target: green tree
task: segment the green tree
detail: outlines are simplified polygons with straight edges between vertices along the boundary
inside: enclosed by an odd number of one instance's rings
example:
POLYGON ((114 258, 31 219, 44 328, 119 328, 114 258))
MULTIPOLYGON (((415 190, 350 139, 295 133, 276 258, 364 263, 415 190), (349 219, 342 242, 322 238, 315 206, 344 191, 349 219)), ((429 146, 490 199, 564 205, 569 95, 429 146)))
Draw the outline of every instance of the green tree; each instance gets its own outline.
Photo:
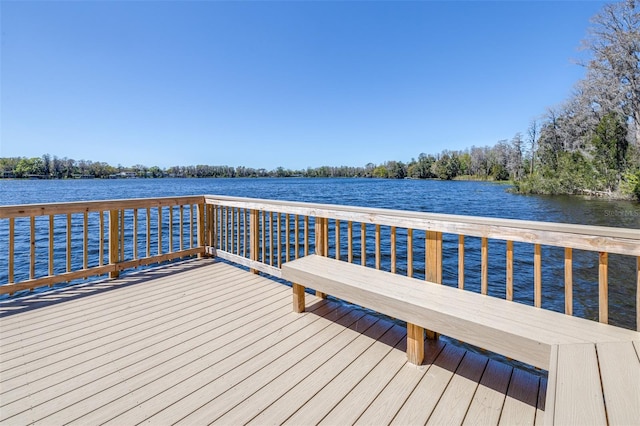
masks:
POLYGON ((44 172, 44 166, 42 158, 35 157, 33 158, 23 158, 16 164, 15 172, 18 177, 26 177, 30 175, 42 175, 44 172))
POLYGON ((610 112, 603 117, 597 127, 592 142, 594 161, 596 167, 604 180, 605 184, 607 190, 612 191, 616 189, 621 180, 621 176, 625 169, 627 152, 629 147, 627 139, 627 131, 619 116, 615 112, 610 112))

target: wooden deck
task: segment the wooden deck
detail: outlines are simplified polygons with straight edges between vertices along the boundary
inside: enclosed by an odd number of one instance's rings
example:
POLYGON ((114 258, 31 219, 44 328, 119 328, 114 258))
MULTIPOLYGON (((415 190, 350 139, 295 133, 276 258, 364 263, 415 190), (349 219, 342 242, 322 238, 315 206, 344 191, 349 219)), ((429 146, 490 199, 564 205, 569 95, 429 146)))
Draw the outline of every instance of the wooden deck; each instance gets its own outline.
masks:
POLYGON ((323 424, 334 425, 359 424, 538 424, 543 422, 546 379, 444 340, 427 342, 425 363, 418 367, 406 363, 404 326, 345 304, 306 295, 306 314, 293 314, 290 287, 223 262, 194 260, 132 274, 117 280, 92 283, 58 292, 43 293, 0 304, 0 425, 47 424, 121 425, 148 424, 323 424))

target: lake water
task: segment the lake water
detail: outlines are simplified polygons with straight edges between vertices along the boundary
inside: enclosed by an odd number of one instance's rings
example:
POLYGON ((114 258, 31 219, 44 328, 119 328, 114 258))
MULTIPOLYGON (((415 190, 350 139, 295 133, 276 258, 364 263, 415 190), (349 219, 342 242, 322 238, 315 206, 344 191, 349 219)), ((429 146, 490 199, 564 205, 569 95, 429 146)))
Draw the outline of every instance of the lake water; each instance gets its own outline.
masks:
MULTIPOLYGON (((366 179, 337 179, 272 178, 268 179, 134 179, 112 180, 0 180, 0 205, 22 204, 211 194, 410 210, 428 212, 621 227, 640 229, 640 204, 631 202, 588 200, 577 197, 563 197, 523 196, 509 193, 506 185, 482 182, 366 179)), ((633 258, 610 255, 610 322, 631 328, 635 327, 635 264, 633 258)), ((576 315, 597 318, 597 257, 595 253, 575 252, 574 257, 574 310, 576 315)), ((562 249, 543 247, 543 306, 562 312, 564 305, 563 290, 562 249)), ((531 245, 515 244, 515 299, 524 303, 531 303, 533 296, 533 249, 531 245)), ((504 242, 490 241, 490 294, 504 296, 504 242)), ((457 285, 457 237, 445 235, 443 275, 445 284, 457 285)), ((479 260, 478 239, 469 238, 467 243, 466 272, 466 287, 473 290, 479 287, 479 260)), ((7 221, 0 221, 0 250, 5 250, 7 238, 7 221)), ((6 282, 7 273, 6 254, 0 252, 0 282, 6 282)))

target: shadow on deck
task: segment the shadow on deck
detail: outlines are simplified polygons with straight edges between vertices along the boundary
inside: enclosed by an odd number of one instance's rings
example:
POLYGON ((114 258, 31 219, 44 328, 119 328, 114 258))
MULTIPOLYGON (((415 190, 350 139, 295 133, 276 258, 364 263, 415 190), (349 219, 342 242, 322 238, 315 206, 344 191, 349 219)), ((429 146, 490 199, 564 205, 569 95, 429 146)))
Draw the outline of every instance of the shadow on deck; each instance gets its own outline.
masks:
POLYGON ((5 301, 0 304, 0 424, 120 424, 283 424, 455 424, 542 423, 547 379, 470 350, 446 339, 426 342, 424 365, 415 367, 405 361, 406 330, 401 324, 346 304, 306 294, 307 313, 293 314, 290 287, 223 262, 208 260, 191 260, 135 273, 117 280, 97 282, 5 301))

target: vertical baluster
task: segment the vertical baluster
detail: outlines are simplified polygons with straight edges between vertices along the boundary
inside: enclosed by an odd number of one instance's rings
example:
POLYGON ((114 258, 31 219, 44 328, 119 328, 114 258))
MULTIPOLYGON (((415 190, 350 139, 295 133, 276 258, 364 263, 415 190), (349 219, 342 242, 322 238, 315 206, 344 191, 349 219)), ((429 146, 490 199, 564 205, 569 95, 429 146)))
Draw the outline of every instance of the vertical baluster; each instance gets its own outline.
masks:
POLYGON ((375 224, 375 268, 380 270, 381 266, 381 228, 379 224, 375 224))
POLYGON ((266 263, 266 211, 262 210, 261 221, 261 246, 262 250, 261 261, 262 263, 266 263))
MULTIPOLYGON (((35 216, 31 216, 30 219, 30 262, 29 275, 29 279, 35 279, 35 258, 36 254, 35 225, 35 216)), ((29 289, 32 290, 34 289, 29 289)))
POLYGON ((121 215, 119 223, 120 223, 120 251, 119 249, 120 256, 120 260, 124 260, 124 248, 125 226, 125 211, 123 208, 120 212, 121 215))
POLYGON ((348 249, 348 261, 349 263, 353 263, 353 222, 348 220, 347 227, 348 249))
POLYGON ((169 253, 173 253, 173 207, 171 204, 169 207, 168 205, 169 213, 169 244, 168 251, 169 253))
MULTIPOLYGON (((259 211, 255 210, 251 210, 250 213, 250 259, 254 262, 258 260, 259 240, 259 211)), ((257 269, 252 268, 251 272, 255 274, 259 272, 257 269)))
POLYGON ((105 242, 104 233, 105 229, 104 222, 104 213, 103 211, 99 211, 99 262, 99 266, 103 266, 104 264, 104 246, 105 242))
POLYGON ((325 218, 323 221, 324 243, 324 249, 323 247, 324 252, 324 256, 328 256, 329 254, 329 218, 325 218))
POLYGON ((133 258, 138 260, 138 209, 134 207, 133 212, 133 236, 132 240, 133 252, 133 258))
POLYGON ((228 252, 231 245, 229 241, 234 237, 231 234, 232 230, 231 229, 231 212, 230 214, 231 207, 227 206, 224 210, 224 251, 228 252))
POLYGON ((294 257, 295 259, 299 258, 299 216, 297 213, 294 217, 294 247, 295 253, 294 257))
POLYGON ((458 238, 458 288, 464 289, 465 273, 465 235, 459 235, 458 238))
POLYGON ((488 240, 485 236, 481 240, 481 294, 488 294, 488 240))
POLYGON ((192 248, 194 247, 194 225, 195 219, 194 214, 195 216, 195 210, 194 205, 190 204, 190 219, 189 223, 190 241, 189 247, 192 248))
POLYGON ((66 272, 71 272, 72 244, 71 238, 72 228, 72 216, 69 212, 67 215, 66 237, 67 241, 66 240, 67 245, 66 256, 66 272))
POLYGON ((397 249, 396 245, 397 243, 396 228, 397 227, 393 226, 390 229, 390 241, 391 259, 390 272, 392 273, 396 273, 397 255, 397 249))
POLYGON ((109 241, 109 264, 115 268, 109 273, 109 277, 113 279, 119 277, 119 272, 117 269, 117 265, 119 257, 118 251, 119 245, 119 238, 118 236, 120 228, 119 223, 118 224, 120 215, 118 210, 109 210, 109 230, 108 228, 109 235, 108 237, 109 241))
MULTIPOLYGON (((205 205, 203 200, 202 202, 197 204, 197 236, 196 234, 197 241, 196 243, 198 248, 204 248, 205 244, 205 205)), ((204 255, 201 251, 197 256, 198 258, 202 258, 204 255)))
MULTIPOLYGON (((54 215, 49 215, 49 251, 48 255, 49 259, 48 266, 48 275, 53 277, 54 273, 54 215)), ((49 287, 53 287, 53 284, 50 284, 49 287)))
POLYGON ((636 329, 640 332, 640 256, 638 256, 636 263, 636 296, 636 329))
MULTIPOLYGON (((180 205, 179 210, 179 225, 180 223, 179 230, 179 250, 182 251, 184 250, 184 205, 180 205)), ((209 245, 213 245, 213 242, 211 238, 209 241, 209 245)), ((211 225, 209 229, 211 230, 213 229, 213 225, 211 225)), ((213 217, 210 218, 213 220, 213 217)))
POLYGON ((407 276, 412 278, 413 274, 413 229, 408 228, 410 229, 407 229, 407 276))
POLYGON ((273 227, 274 223, 273 216, 273 212, 269 212, 268 218, 269 220, 269 263, 272 267, 274 264, 274 232, 273 227))
POLYGON ((157 218, 157 231, 158 245, 158 249, 157 253, 158 255, 162 255, 163 253, 162 242, 163 231, 162 226, 162 217, 163 215, 162 210, 162 206, 158 206, 157 211, 158 209, 157 218))
POLYGON ((564 259, 564 279, 565 301, 565 313, 568 315, 573 315, 573 293, 572 258, 572 248, 567 247, 564 251, 565 254, 564 259))
POLYGON ((217 248, 221 250, 223 250, 222 240, 223 228, 223 215, 222 211, 223 207, 221 206, 216 206, 215 209, 216 209, 215 213, 217 220, 217 226, 216 230, 217 234, 217 248))
POLYGON ((236 228, 234 232, 235 232, 236 236, 236 254, 240 256, 241 250, 241 208, 239 207, 237 208, 236 209, 236 228))
POLYGON ((340 239, 340 222, 337 218, 335 221, 335 256, 336 260, 340 260, 340 248, 341 244, 340 239))
POLYGON ((277 220, 276 224, 277 230, 277 264, 278 268, 280 268, 282 264, 282 228, 281 230, 282 223, 281 218, 282 214, 278 212, 277 215, 277 220))
POLYGON ((608 322, 608 252, 599 252, 599 322, 607 324, 608 322))
POLYGON ((249 228, 247 224, 247 217, 248 211, 245 209, 243 212, 243 257, 247 258, 247 239, 249 228))
POLYGON ((149 207, 147 207, 146 210, 146 257, 151 257, 151 211, 149 207))
POLYGON ((542 276, 541 247, 539 244, 535 244, 534 247, 534 307, 541 307, 542 295, 542 276))
POLYGON ((309 253, 309 216, 305 216, 304 219, 304 240, 305 238, 304 247, 304 253, 306 257, 309 253))
POLYGON ((236 227, 236 217, 235 213, 236 209, 235 207, 231 207, 231 209, 229 213, 229 230, 230 248, 229 252, 231 253, 235 253, 236 227))
POLYGON ((513 241, 507 241, 506 246, 506 299, 512 302, 513 298, 513 254, 514 256, 513 247, 513 241))
POLYGON ((9 221, 9 244, 8 251, 9 249, 8 268, 8 283, 14 283, 14 268, 15 262, 14 258, 15 252, 15 218, 10 216, 9 221))
POLYGON ((362 222, 361 225, 361 265, 366 266, 366 223, 362 222))
POLYGON ((291 224, 290 223, 290 215, 286 213, 285 218, 285 227, 286 225, 285 240, 286 257, 285 261, 287 262, 290 261, 290 242, 291 238, 290 229, 291 224))
POLYGON ((88 269, 88 259, 89 245, 88 240, 89 240, 88 217, 88 212, 85 211, 83 221, 83 267, 85 270, 88 269))

